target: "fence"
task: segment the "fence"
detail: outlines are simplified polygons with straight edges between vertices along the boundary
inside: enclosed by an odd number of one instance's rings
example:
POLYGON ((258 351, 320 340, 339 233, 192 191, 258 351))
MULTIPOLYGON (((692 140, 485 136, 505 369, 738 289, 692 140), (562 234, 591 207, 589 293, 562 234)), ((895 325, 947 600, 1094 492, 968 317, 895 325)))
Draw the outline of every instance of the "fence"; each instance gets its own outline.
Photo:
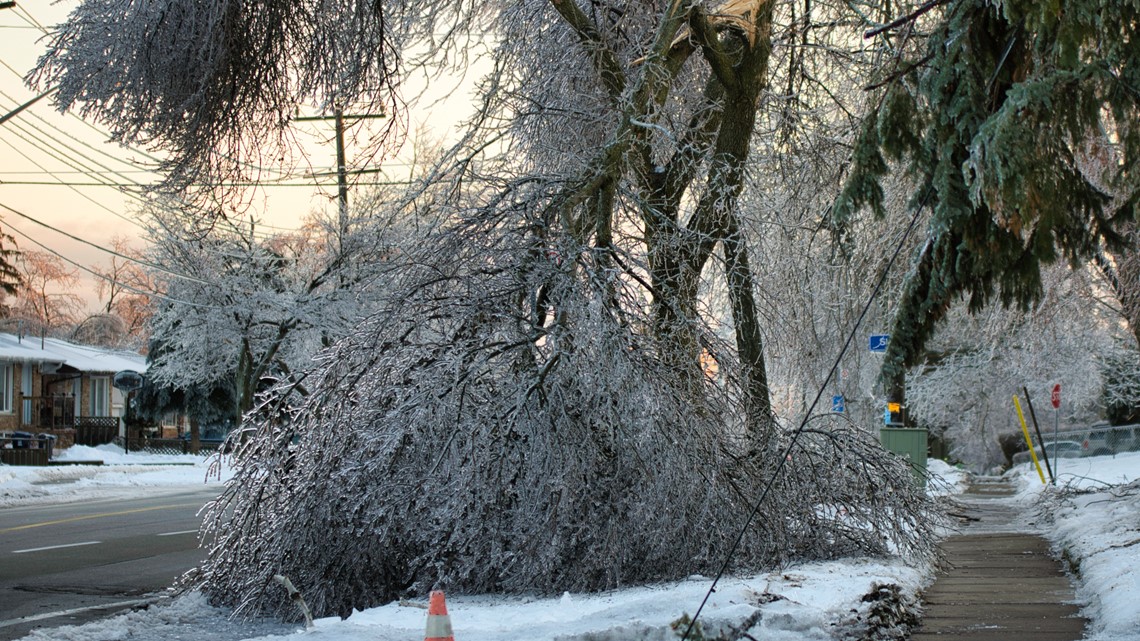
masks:
MULTIPOLYGON (((125 446, 127 452, 144 452, 154 454, 186 454, 191 452, 191 444, 189 439, 177 438, 156 438, 143 435, 133 435, 126 439, 125 446)), ((217 451, 222 443, 214 441, 201 441, 199 447, 200 452, 217 451)), ((117 446, 124 447, 124 440, 116 435, 114 442, 117 446)))
POLYGON ((55 437, 50 435, 34 435, 24 432, 0 433, 0 461, 6 465, 47 466, 52 454, 55 437))
POLYGON ((119 435, 119 419, 115 417, 78 417, 73 420, 76 433, 75 442, 80 445, 95 446, 110 443, 119 435))

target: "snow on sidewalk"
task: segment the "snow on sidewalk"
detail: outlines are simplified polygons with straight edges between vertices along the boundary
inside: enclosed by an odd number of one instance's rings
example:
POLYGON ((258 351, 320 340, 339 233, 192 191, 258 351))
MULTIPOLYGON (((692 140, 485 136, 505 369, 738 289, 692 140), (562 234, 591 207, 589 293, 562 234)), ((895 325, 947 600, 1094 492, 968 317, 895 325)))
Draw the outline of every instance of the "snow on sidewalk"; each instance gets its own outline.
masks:
POLYGON ((1077 580, 1077 598, 1084 606, 1083 614, 1091 620, 1084 641, 1140 641, 1140 480, 1140 451, 1112 456, 1060 460, 1057 477, 1058 491, 1041 485, 1035 470, 1025 463, 1010 473, 1021 485, 1019 500, 1038 509, 1040 523, 1049 539, 1074 569, 1077 580))

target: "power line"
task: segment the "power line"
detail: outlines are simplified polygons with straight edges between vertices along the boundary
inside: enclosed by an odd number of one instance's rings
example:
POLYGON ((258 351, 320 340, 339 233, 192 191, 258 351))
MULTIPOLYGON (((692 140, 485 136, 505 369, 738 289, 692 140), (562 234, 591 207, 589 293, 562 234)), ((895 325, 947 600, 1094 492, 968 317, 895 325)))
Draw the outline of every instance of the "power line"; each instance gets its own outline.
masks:
POLYGON ((0 176, 8 175, 25 176, 52 175, 59 175, 78 174, 82 175, 125 174, 140 173, 153 174, 153 170, 141 169, 136 169, 114 170, 107 169, 105 170, 91 170, 87 171, 71 170, 37 171, 23 170, 0 170, 0 176))
POLYGON ((0 203, 1 207, 29 221, 81 243, 125 260, 130 261, 176 278, 182 279, 201 284, 210 284, 210 282, 199 278, 171 271, 157 264, 146 261, 112 250, 59 229, 49 224, 39 220, 8 205, 0 203))
POLYGON ((20 17, 32 27, 38 29, 46 35, 50 35, 50 33, 23 5, 16 5, 15 7, 17 16, 20 17))
MULTIPOLYGON (((104 204, 97 201, 77 188, 77 186, 68 184, 60 181, 59 182, 50 184, 63 186, 67 187, 96 206, 129 223, 138 226, 139 224, 104 204)), ((48 169, 15 146, 9 141, 0 139, 7 145, 30 162, 44 171, 51 173, 48 169)), ((16 135, 29 144, 33 144, 26 138, 17 132, 16 135)), ((67 161, 56 158, 56 160, 69 164, 67 161)), ((103 183, 98 186, 108 186, 103 183)))
MULTIPOLYGON (((0 184, 11 185, 36 186, 93 187, 108 187, 122 190, 130 188, 145 188, 146 185, 135 182, 116 183, 112 182, 46 181, 22 180, 13 181, 0 179, 0 184)), ((218 186, 273 188, 318 187, 335 187, 338 183, 328 182, 282 183, 236 182, 226 182, 218 186)), ((414 180, 394 180, 392 181, 374 181, 353 183, 354 186, 403 186, 417 184, 414 180)), ((43 173, 50 175, 57 173, 46 169, 43 173)), ((290 231, 298 231, 295 229, 276 227, 271 228, 282 229, 290 231)))
MULTIPOLYGON (((42 131, 44 135, 61 144, 87 161, 109 173, 127 181, 119 183, 103 180, 95 182, 66 181, 58 178, 55 182, 39 181, 2 181, 6 184, 15 184, 50 186, 63 186, 68 187, 93 204, 134 225, 143 228, 137 221, 128 219, 115 210, 97 201, 88 195, 78 191, 78 186, 102 186, 115 188, 125 196, 145 203, 146 199, 131 189, 147 189, 146 185, 135 180, 99 161, 79 152, 69 145, 42 131)), ((13 134, 39 151, 50 150, 47 154, 55 160, 73 168, 79 174, 98 176, 98 173, 88 171, 88 167, 78 160, 69 157, 68 153, 60 150, 29 132, 25 126, 17 125, 13 134), (35 139, 39 144, 31 142, 28 137, 35 139), (24 131, 28 136, 20 134, 24 131)), ((8 141, 2 141, 30 162, 41 169, 43 173, 54 176, 55 172, 48 169, 8 141)), ((62 135, 79 142, 93 149, 89 144, 77 139, 71 134, 60 129, 33 113, 33 115, 48 127, 54 129, 62 135)), ((272 238, 272 233, 255 233, 254 237, 272 238)), ((130 163, 100 151, 111 159, 126 164, 130 163)), ((276 228, 294 233, 296 230, 284 228, 276 228)), ((312 187, 311 183, 297 186, 312 187)), ((249 186, 261 186, 254 182, 249 186)), ((0 92, 5 97, 10 97, 0 92)))
POLYGON ((42 243, 26 233, 14 227, 10 223, 6 225, 9 230, 28 240, 42 249, 71 265, 105 281, 115 284, 123 288, 141 295, 169 302, 205 309, 229 309, 229 307, 197 303, 171 297, 158 292, 149 292, 96 271, 69 258, 42 243))
MULTIPOLYGON (((138 163, 125 160, 119 156, 113 154, 100 147, 97 147, 50 122, 34 111, 30 111, 29 115, 41 123, 46 127, 51 129, 98 154, 117 162, 133 167, 141 166, 138 163)), ((4 92, 0 91, 0 95, 14 102, 17 100, 4 92)), ((110 168, 92 159, 90 160, 100 166, 110 168)), ((155 170, 151 169, 151 173, 157 173, 155 170)), ((107 134, 101 134, 105 139, 107 134)), ((49 135, 45 131, 44 135, 49 135)), ((155 159, 156 166, 158 161, 155 159)))

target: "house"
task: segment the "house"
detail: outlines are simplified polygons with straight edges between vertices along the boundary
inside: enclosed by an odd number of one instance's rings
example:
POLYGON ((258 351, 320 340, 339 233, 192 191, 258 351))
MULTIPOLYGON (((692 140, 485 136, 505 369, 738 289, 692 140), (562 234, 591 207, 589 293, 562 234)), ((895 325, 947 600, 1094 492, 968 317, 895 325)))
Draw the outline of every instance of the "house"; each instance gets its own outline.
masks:
POLYGON ((67 447, 74 443, 93 444, 108 442, 115 436, 124 434, 120 418, 125 414, 126 404, 124 394, 112 385, 112 377, 123 370, 146 371, 145 357, 139 354, 80 345, 61 340, 0 333, 0 432, 19 431, 57 436, 57 447, 67 447))

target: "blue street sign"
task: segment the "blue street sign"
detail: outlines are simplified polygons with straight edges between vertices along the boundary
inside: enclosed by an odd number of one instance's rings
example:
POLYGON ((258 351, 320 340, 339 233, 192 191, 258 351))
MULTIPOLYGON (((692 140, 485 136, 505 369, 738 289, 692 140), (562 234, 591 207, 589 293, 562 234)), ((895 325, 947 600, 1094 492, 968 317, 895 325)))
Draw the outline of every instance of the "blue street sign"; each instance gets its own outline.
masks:
POLYGON ((841 395, 834 395, 832 398, 832 413, 841 413, 845 412, 845 401, 844 396, 840 394, 841 395))
POLYGON ((871 352, 884 352, 886 351, 890 336, 885 334, 881 334, 879 335, 871 335, 869 338, 869 348, 871 352))

